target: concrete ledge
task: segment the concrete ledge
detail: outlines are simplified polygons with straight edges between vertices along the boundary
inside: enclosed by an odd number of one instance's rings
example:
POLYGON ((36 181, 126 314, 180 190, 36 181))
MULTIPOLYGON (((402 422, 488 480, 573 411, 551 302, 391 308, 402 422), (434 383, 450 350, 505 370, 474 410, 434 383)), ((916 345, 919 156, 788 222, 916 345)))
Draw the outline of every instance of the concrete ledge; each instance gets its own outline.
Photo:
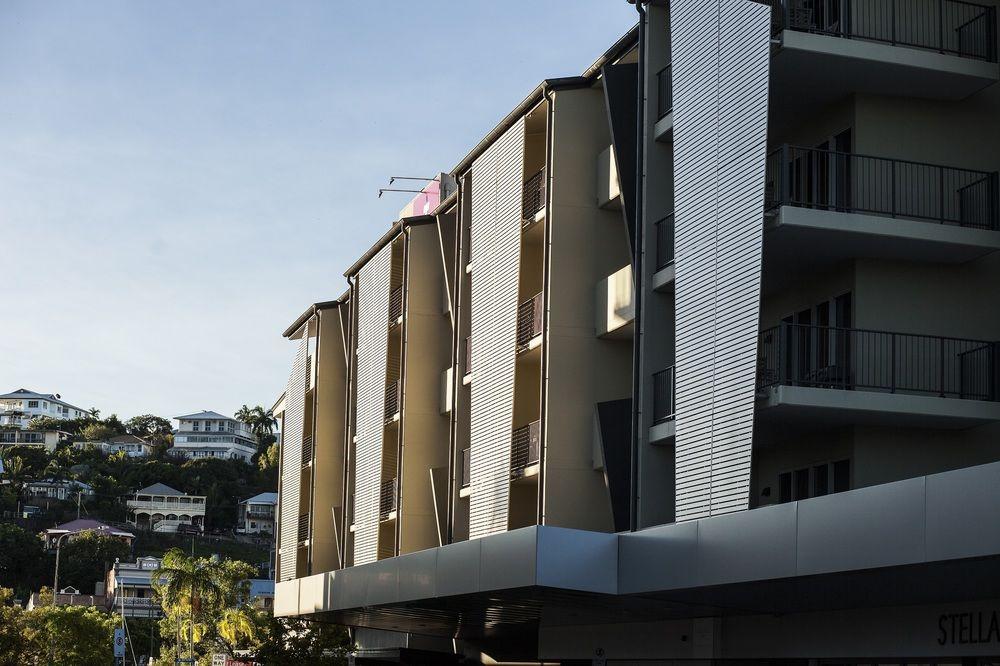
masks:
POLYGON ((650 444, 664 444, 676 437, 676 421, 672 420, 668 420, 654 425, 650 427, 648 436, 650 444))
POLYGON ((654 140, 661 142, 668 142, 672 140, 673 126, 673 114, 670 112, 662 118, 657 121, 654 126, 654 140))
POLYGON ((859 390, 851 390, 790 386, 776 386, 767 390, 757 403, 761 416, 767 416, 764 412, 771 410, 805 418, 820 416, 825 412, 839 420, 849 418, 855 423, 869 423, 887 425, 906 425, 912 427, 967 428, 1000 420, 1000 403, 987 401, 859 390))
POLYGON ((673 293, 675 286, 675 264, 671 263, 665 267, 656 271, 653 275, 651 281, 653 290, 662 293, 673 293))

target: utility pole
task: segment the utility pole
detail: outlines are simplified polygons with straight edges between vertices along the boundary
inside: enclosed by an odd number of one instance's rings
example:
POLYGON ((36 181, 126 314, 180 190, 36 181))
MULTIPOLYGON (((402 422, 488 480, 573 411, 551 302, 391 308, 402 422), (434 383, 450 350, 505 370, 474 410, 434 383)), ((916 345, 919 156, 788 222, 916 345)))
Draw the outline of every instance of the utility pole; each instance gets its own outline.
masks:
POLYGON ((76 517, 78 521, 80 519, 81 499, 81 494, 82 494, 80 489, 78 489, 77 492, 77 515, 76 517))

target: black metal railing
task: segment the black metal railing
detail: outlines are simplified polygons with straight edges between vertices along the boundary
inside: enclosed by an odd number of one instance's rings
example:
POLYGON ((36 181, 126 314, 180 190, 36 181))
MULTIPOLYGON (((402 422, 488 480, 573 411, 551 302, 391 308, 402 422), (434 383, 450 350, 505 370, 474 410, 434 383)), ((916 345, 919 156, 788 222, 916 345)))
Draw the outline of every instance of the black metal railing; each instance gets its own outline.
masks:
POLYGON ((657 73, 657 89, 658 93, 657 98, 657 120, 661 119, 667 115, 672 111, 673 100, 672 93, 672 66, 669 64, 657 73))
POLYGON ((523 226, 527 226, 533 222, 538 211, 542 210, 545 204, 545 170, 542 169, 525 181, 523 186, 522 197, 522 222, 523 226))
POLYGON ((398 495, 397 490, 398 486, 396 477, 382 482, 380 486, 379 503, 379 514, 380 520, 385 520, 389 517, 391 513, 397 509, 397 503, 398 495))
POLYGON ((996 343, 963 339, 868 330, 792 324, 786 323, 763 331, 759 336, 757 388, 785 385, 911 394, 992 401, 996 401, 996 343))
POLYGON ((671 366, 653 375, 653 415, 654 423, 659 423, 675 419, 675 367, 671 366))
POLYGON ((390 327, 396 325, 402 315, 402 286, 398 286, 391 291, 390 294, 388 310, 388 323, 390 327))
POLYGON ((312 462, 313 456, 313 450, 314 448, 312 435, 303 437, 301 465, 305 466, 312 462))
POLYGON ((542 333, 542 294, 540 293, 518 305, 517 334, 517 344, 519 349, 527 347, 531 340, 542 333))
POLYGON ((540 421, 535 421, 527 425, 512 430, 511 451, 511 476, 520 476, 526 468, 539 462, 540 456, 540 447, 541 425, 540 421))
POLYGON ((400 384, 399 380, 395 380, 385 385, 384 408, 384 420, 388 422, 392 421, 399 412, 400 400, 400 384))
POLYGON ((772 9, 772 29, 775 34, 786 29, 846 38, 872 41, 927 50, 991 62, 997 62, 996 7, 958 0, 799 0, 767 0, 772 9))
POLYGON ((297 539, 299 543, 307 541, 309 537, 309 513, 298 515, 297 528, 297 539))
POLYGON ((472 353, 471 336, 467 336, 464 340, 464 374, 469 374, 472 370, 472 353))
POLYGON ((674 262, 674 214, 671 213, 656 223, 656 269, 660 270, 668 266, 674 262))
POLYGON ((993 173, 834 151, 784 145, 769 155, 766 170, 767 208, 789 205, 901 218, 984 229, 999 229, 998 174, 993 173))
POLYGON ((465 488, 471 486, 471 448, 466 448, 461 450, 460 485, 461 488, 465 488))

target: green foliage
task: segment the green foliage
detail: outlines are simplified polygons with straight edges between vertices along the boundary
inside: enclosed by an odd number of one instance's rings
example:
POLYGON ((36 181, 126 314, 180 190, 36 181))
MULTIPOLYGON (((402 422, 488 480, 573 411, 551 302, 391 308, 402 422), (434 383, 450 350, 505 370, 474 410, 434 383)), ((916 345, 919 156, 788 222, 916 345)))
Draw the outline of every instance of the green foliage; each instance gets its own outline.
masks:
POLYGON ((160 443, 166 441, 172 434, 172 427, 170 421, 164 418, 150 414, 146 414, 133 417, 125 422, 125 427, 128 433, 141 438, 146 439, 154 443, 160 443))
POLYGON ((280 449, 277 443, 272 443, 267 448, 260 456, 258 460, 258 467, 262 472, 266 472, 270 470, 277 470, 279 461, 280 449))
POLYGON ((91 666, 95 664, 113 663, 112 637, 116 623, 113 616, 92 607, 42 606, 27 612, 17 605, 10 605, 11 590, 0 588, 0 666, 40 666, 44 664, 59 664, 63 666, 91 666))
POLYGON ((83 441, 99 442, 106 441, 118 434, 113 428, 102 423, 95 422, 83 426, 80 430, 79 435, 83 441))
POLYGON ((281 664, 285 666, 301 666, 347 664, 347 651, 352 647, 345 627, 331 624, 311 622, 296 618, 275 618, 265 613, 260 613, 258 617, 262 625, 258 631, 258 643, 253 653, 255 660, 262 664, 281 664))
POLYGON ((39 588, 52 574, 53 559, 44 553, 41 540, 34 534, 13 524, 0 523, 0 588, 14 588, 19 598, 27 598, 31 592, 39 588))
POLYGON ((107 572, 113 565, 116 558, 127 561, 130 557, 130 547, 119 539, 94 532, 86 532, 74 537, 69 537, 61 548, 59 586, 60 590, 69 585, 89 594, 94 590, 95 583, 104 580, 107 572))

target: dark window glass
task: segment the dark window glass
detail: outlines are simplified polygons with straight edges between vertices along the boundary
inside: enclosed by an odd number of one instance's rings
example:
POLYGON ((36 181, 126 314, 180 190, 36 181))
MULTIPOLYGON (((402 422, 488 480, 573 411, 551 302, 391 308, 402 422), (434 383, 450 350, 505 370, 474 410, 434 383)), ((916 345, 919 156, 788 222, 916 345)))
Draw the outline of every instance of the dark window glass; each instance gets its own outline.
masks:
POLYGON ((809 468, 802 469, 794 471, 794 485, 795 485, 793 498, 796 500, 806 499, 810 497, 809 490, 809 468))
POLYGON ((814 496, 822 496, 828 493, 828 464, 824 464, 813 467, 814 481, 814 496))
POLYGON ((842 460, 833 463, 833 492, 843 492, 850 489, 850 460, 842 460))
POLYGON ((791 501, 791 473, 785 473, 779 474, 778 482, 779 492, 779 503, 786 503, 791 501))

